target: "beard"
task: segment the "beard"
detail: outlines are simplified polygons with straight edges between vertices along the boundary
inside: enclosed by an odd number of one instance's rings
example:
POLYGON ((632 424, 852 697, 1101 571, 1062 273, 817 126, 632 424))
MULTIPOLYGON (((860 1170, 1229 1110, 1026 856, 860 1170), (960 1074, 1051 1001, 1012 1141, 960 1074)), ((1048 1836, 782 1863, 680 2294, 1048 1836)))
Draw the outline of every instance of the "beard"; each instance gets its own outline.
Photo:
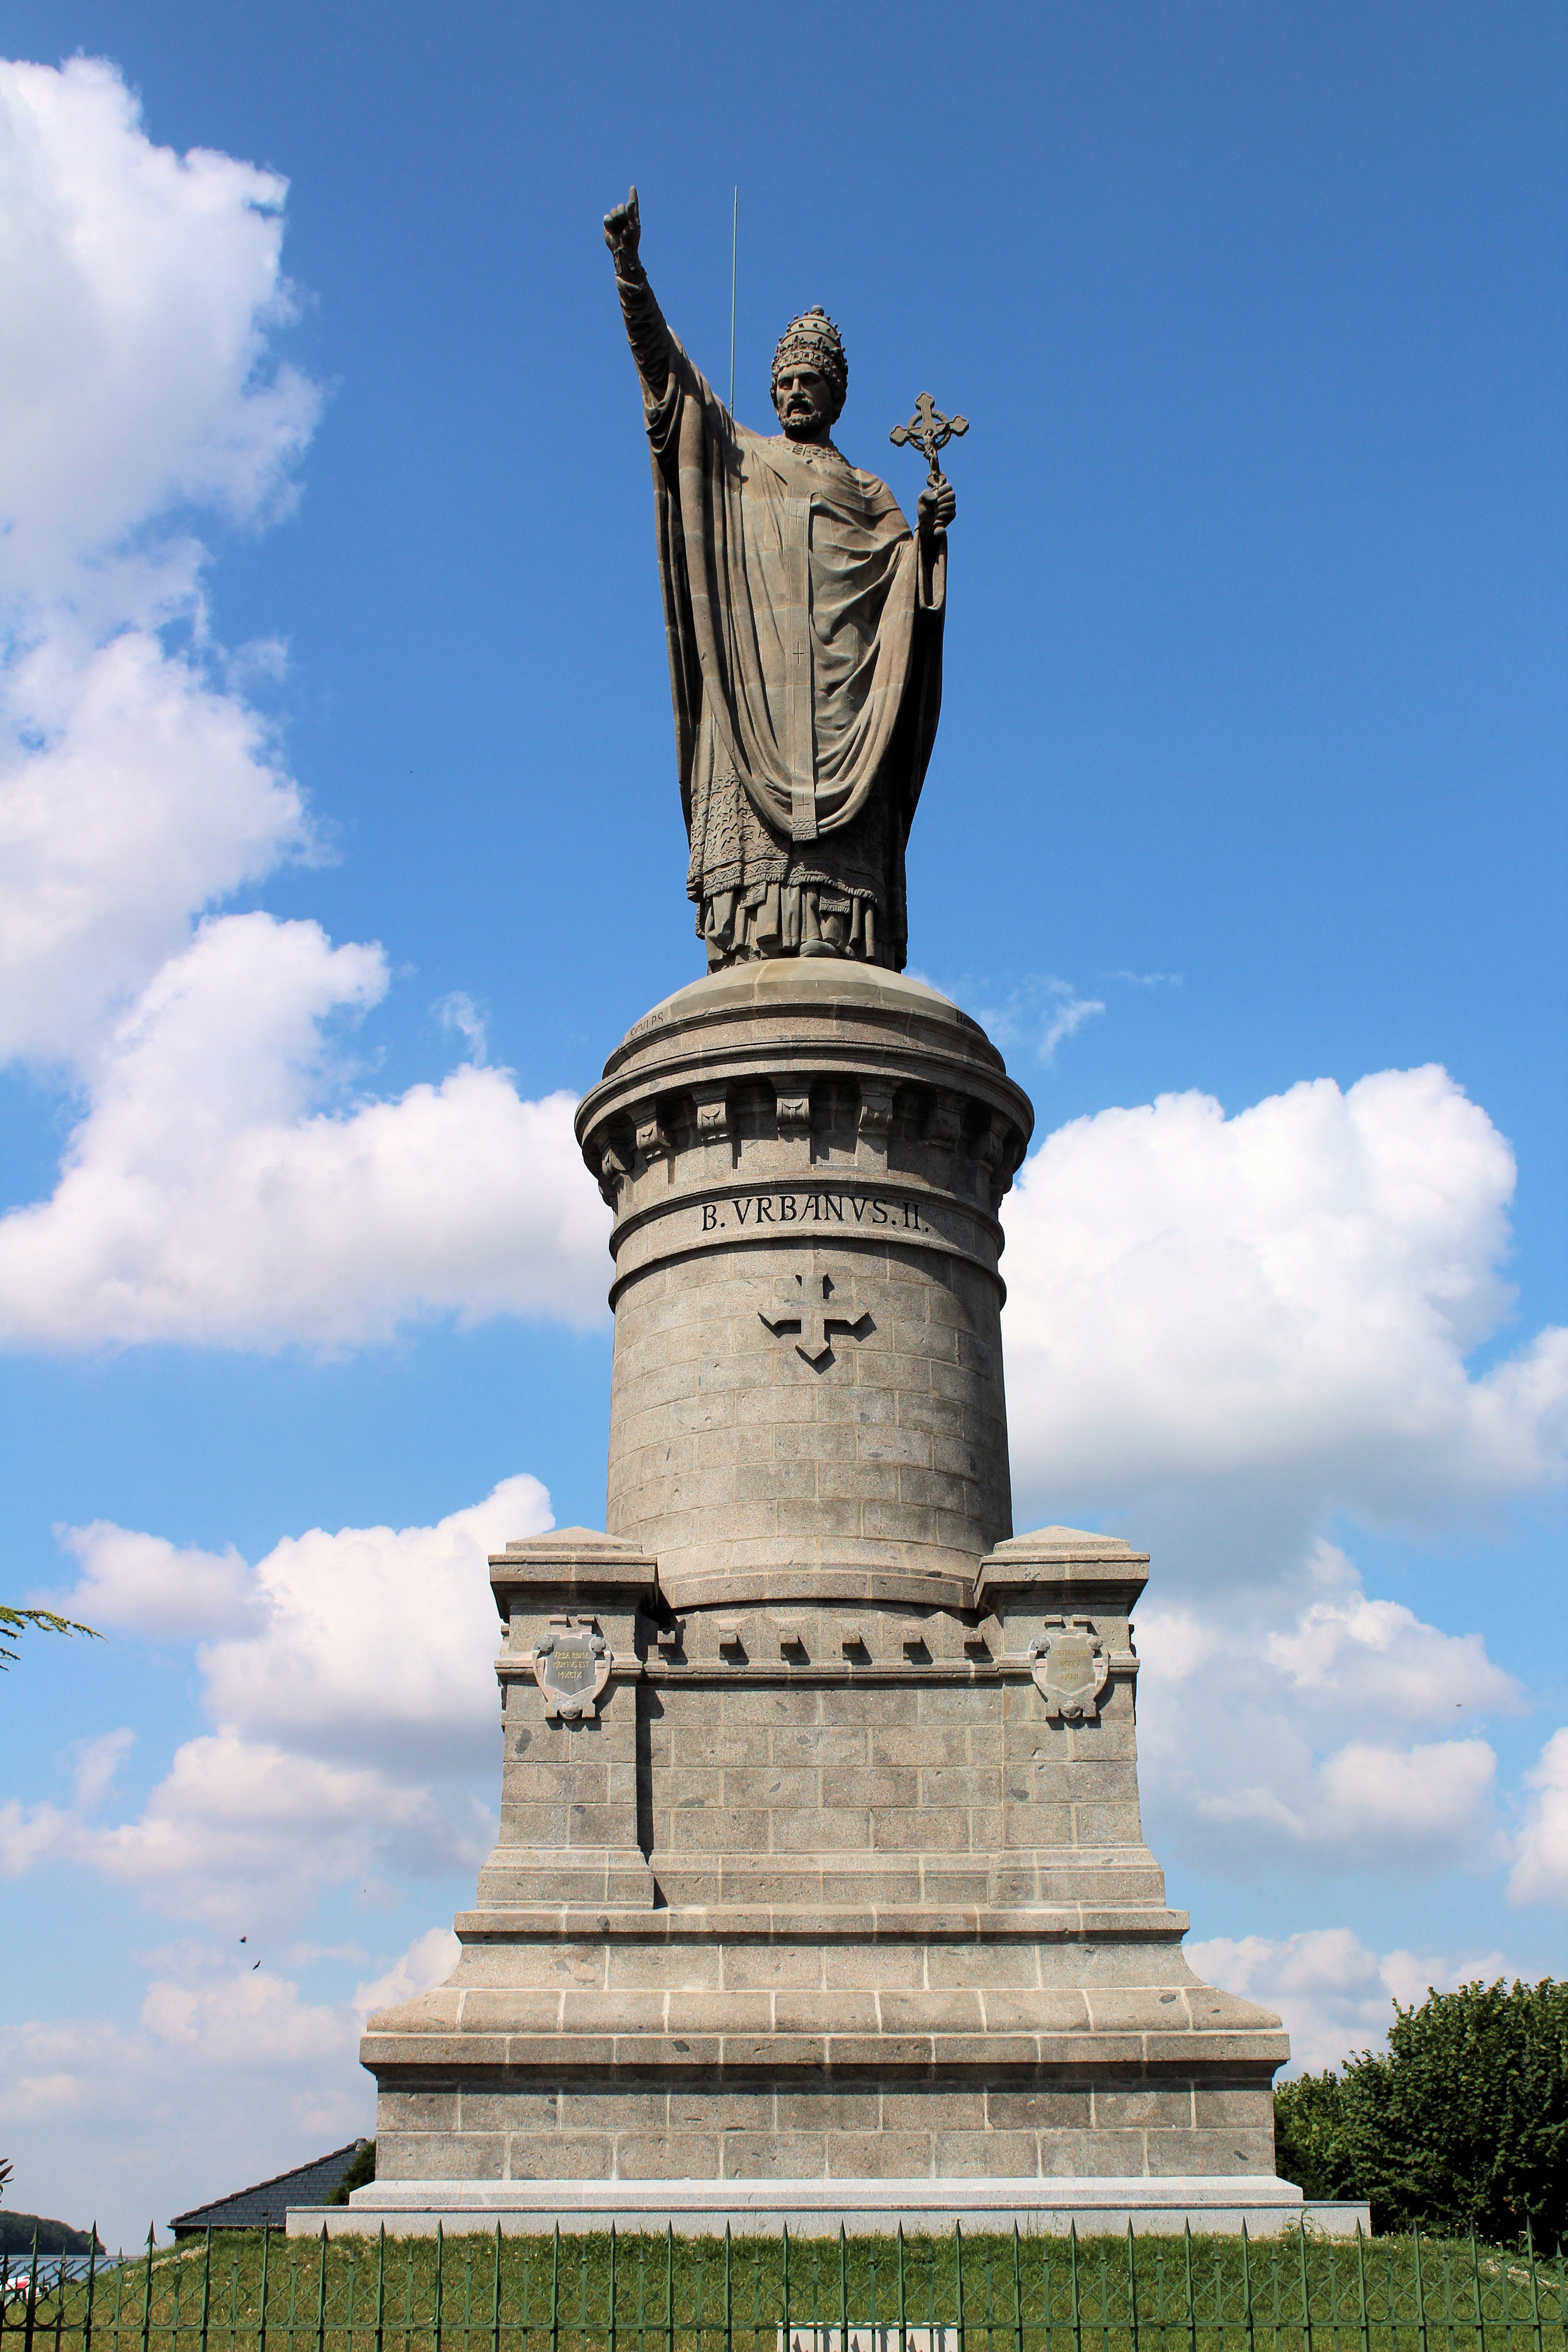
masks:
POLYGON ((788 403, 779 413, 782 428, 786 437, 795 438, 807 437, 827 425, 828 420, 827 411, 807 401, 788 403))

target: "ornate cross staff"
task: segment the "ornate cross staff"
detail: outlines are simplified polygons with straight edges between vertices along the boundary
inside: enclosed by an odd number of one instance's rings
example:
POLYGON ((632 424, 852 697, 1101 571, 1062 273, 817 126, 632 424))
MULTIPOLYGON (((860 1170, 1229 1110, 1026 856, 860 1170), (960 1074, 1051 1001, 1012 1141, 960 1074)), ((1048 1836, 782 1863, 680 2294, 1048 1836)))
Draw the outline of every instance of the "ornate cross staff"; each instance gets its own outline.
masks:
POLYGON ((916 445, 929 462, 928 485, 936 488, 943 479, 937 455, 952 437, 963 436, 968 430, 968 421, 961 415, 946 416, 935 409, 932 395, 923 391, 918 397, 915 412, 907 424, 892 427, 889 437, 896 446, 916 445))

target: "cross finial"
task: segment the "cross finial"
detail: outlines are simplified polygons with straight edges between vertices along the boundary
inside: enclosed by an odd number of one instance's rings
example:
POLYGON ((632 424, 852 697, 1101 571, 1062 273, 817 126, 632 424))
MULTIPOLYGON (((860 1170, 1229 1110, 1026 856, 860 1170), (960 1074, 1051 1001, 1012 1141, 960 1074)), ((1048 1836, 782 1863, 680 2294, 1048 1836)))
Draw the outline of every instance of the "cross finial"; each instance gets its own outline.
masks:
POLYGON ((916 445, 929 462, 928 483, 934 488, 943 479, 938 462, 938 454, 952 437, 961 436, 968 431, 968 420, 961 415, 946 416, 935 408, 932 394, 924 391, 918 396, 915 411, 907 424, 892 427, 889 437, 896 446, 916 445))

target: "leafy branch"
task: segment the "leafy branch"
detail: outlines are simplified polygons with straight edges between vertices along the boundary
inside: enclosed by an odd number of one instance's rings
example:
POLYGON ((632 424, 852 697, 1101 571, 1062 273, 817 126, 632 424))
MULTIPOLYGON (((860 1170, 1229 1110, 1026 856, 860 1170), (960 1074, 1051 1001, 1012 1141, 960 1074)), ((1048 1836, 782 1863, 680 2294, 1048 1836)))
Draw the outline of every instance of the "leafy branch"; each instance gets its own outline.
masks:
POLYGON ((44 1609, 16 1609, 0 1603, 0 1671, 5 1670, 19 1655, 16 1643, 30 1625, 64 1635, 80 1634, 101 1640, 104 1636, 96 1629, 44 1609))

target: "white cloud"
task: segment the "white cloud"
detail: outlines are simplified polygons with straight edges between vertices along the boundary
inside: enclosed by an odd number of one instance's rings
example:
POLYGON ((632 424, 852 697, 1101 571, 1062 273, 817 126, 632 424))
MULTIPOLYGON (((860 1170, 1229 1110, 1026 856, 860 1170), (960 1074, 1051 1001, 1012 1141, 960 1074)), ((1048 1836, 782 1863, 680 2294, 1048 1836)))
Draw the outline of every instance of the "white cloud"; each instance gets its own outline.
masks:
POLYGON ((375 1003, 386 987, 385 961, 376 946, 332 947, 317 926, 253 914, 210 919, 183 954, 167 962, 115 1034, 52 1199, 0 1219, 0 1344, 61 1350, 160 1339, 268 1349, 296 1341, 332 1349, 388 1339, 405 1320, 447 1312, 468 1321, 500 1312, 554 1315, 583 1327, 604 1317, 605 1213, 573 1139, 570 1095, 522 1101, 504 1071, 462 1066, 437 1086, 416 1085, 396 1100, 321 1107, 342 1087, 323 1024, 375 1003))
POLYGON ((145 137, 138 103, 111 64, 77 57, 58 70, 29 63, 0 63, 0 207, 8 226, 0 247, 0 380, 5 385, 5 434, 0 437, 0 582, 30 595, 79 592, 83 562, 117 545, 148 518, 181 503, 216 504, 242 520, 275 503, 314 427, 321 395, 298 371, 269 359, 268 335, 291 315, 292 296, 279 268, 286 183, 276 174, 202 149, 181 158, 145 137))
POLYGON ((1305 1931, 1279 1941, 1263 1938, 1187 1940, 1185 1954, 1201 1977, 1228 1991, 1260 2001, 1279 2011, 1291 2038, 1290 2073, 1337 2066, 1355 2050, 1379 2047, 1393 2020, 1393 2001, 1420 2004, 1429 1988, 1445 1992, 1477 1978, 1488 1982, 1509 1971, 1505 1956, 1496 1949, 1448 1958, 1397 1949, 1381 1955, 1367 1948, 1348 1927, 1305 1931))
POLYGON ((451 991, 437 1002, 433 1008, 445 1031, 454 1032, 462 1037, 472 1061, 482 1064, 487 1058, 487 1032, 485 1020, 467 991, 451 991))
POLYGON ((436 1927, 416 1940, 391 1968, 374 1979, 356 1985, 352 2005, 363 2026, 366 2020, 380 2010, 412 2000, 422 1992, 445 1982, 456 1967, 462 1948, 453 1929, 436 1927))
POLYGON ((99 646, 68 643, 59 632, 0 671, 0 1055, 70 1059, 95 1069, 106 1022, 188 939, 190 912, 264 873, 308 838, 300 791, 278 764, 265 724, 242 698, 216 685, 194 658, 168 652, 151 631, 132 627, 99 646))
MULTIPOLYGON (((63 1073, 81 1108, 54 1194, 0 1221, 0 1346, 57 1351, 161 1341, 261 1348, 374 1344, 426 1315, 547 1314, 584 1325, 603 1317, 605 1214, 573 1145, 568 1097, 521 1102, 505 1072, 468 1064, 391 1102, 352 1098, 332 1035, 383 1000, 389 976, 378 945, 332 945, 316 925, 212 910, 312 842, 303 799, 247 689, 281 655, 264 646, 237 663, 209 641, 199 584, 206 553, 189 524, 202 506, 258 525, 284 506, 320 406, 319 392, 275 352, 295 300, 281 270, 283 180, 223 155, 156 147, 115 68, 79 58, 62 68, 0 66, 0 1053, 63 1073)), ((482 1063, 483 1023, 470 998, 456 991, 437 1009, 482 1063)))
POLYGON ((249 1618, 254 1590, 250 1568, 232 1547, 218 1555, 194 1547, 177 1548, 165 1538, 122 1529, 105 1520, 83 1528, 57 1529, 58 1540, 79 1560, 82 1575, 75 1591, 82 1620, 100 1629, 126 1630, 146 1640, 167 1635, 179 1639, 218 1633, 249 1618))
POLYGON ((1050 1136, 1026 1166, 1006 1208, 1007 1374, 1016 1488, 1049 1512, 1116 1508, 1150 1495, 1221 1497, 1233 1558, 1204 1566, 1273 1573, 1331 1509, 1423 1525, 1561 1481, 1568 1456, 1568 1331, 1552 1328, 1477 1379, 1465 1359, 1503 1319, 1510 1300, 1501 1275, 1515 1167, 1506 1141, 1444 1071, 1432 1067, 1366 1077, 1344 1094, 1330 1080, 1303 1083, 1227 1120, 1214 1099, 1193 1093, 1074 1121, 1050 1136), (1248 1525, 1254 1497, 1269 1521, 1248 1525))
POLYGON ((128 1727, 120 1728, 77 1744, 74 1782, 74 1807, 80 1813, 89 1813, 107 1797, 121 1766, 134 1748, 136 1735, 128 1727))
POLYGON ((260 521, 280 503, 320 407, 316 387, 269 356, 268 338, 291 314, 279 261, 285 184, 274 174, 200 150, 183 159, 146 139, 135 101, 111 66, 78 58, 60 69, 0 62, 0 1053, 90 1064, 103 1024, 184 941, 190 915, 308 844, 303 804, 258 714, 226 677, 206 637, 198 583, 205 551, 170 519, 192 503, 216 505, 238 521, 260 521), (160 634, 175 621, 187 632, 180 650, 160 634))
POLYGON ((1071 982, 1054 975, 1031 974, 999 1002, 976 1006, 974 1014, 996 1044, 1005 1051, 1032 1049, 1043 1064, 1052 1063, 1058 1045, 1072 1035, 1088 1020, 1105 1012, 1102 1001, 1081 998, 1071 982))
POLYGON ((1289 1776, 1289 1794, 1282 1793, 1279 1769, 1239 1789, 1194 1791, 1198 1813, 1219 1830, 1259 1832, 1281 1860, 1288 1854, 1337 1870, 1382 1864, 1409 1868, 1444 1864, 1479 1848, 1489 1823, 1489 1805, 1496 1773, 1496 1756, 1485 1741, 1470 1739, 1418 1745, 1407 1750, 1372 1741, 1352 1741, 1319 1762, 1289 1776))
MULTIPOLYGON (((238 1932, 296 1916, 329 1886, 478 1864, 488 1846, 500 1723, 492 1670, 499 1633, 486 1558, 510 1539, 552 1525, 546 1491, 522 1475, 502 1482, 487 1499, 427 1528, 319 1529, 279 1544, 252 1571, 234 1554, 196 1554, 101 1522, 66 1537, 83 1571, 78 1595, 89 1595, 108 1624, 164 1639, 222 1633, 197 1648, 202 1705, 214 1730, 182 1744, 138 1818, 113 1825, 89 1819, 90 1806, 0 1804, 0 1872, 18 1877, 45 1861, 72 1862, 144 1895, 170 1914, 209 1917, 238 1932), (482 1800, 464 1785, 473 1774, 487 1779, 482 1800)), ((122 1733, 89 1758, 85 1780, 92 1802, 102 1797, 126 1748, 122 1733)))
POLYGON ((1518 1681, 1489 1660, 1482 1634, 1451 1635, 1424 1622, 1405 1604, 1368 1599, 1350 1561, 1335 1546, 1319 1544, 1309 1571, 1313 1586, 1335 1585, 1331 1597, 1313 1601, 1291 1626, 1265 1636, 1266 1662, 1302 1696, 1337 1712, 1363 1711, 1368 1719, 1433 1723, 1450 1720, 1453 1713, 1517 1712, 1524 1703, 1518 1681))
POLYGON ((1568 1726, 1554 1732, 1542 1748, 1537 1766, 1524 1776, 1533 1792, 1513 1846, 1514 1860, 1508 1888, 1510 1902, 1520 1905, 1542 1902, 1568 1905, 1568 1726))
POLYGON ((1139 1609, 1136 1637, 1144 1669, 1140 1693, 1141 1778, 1154 1845, 1205 1868, 1247 1874, 1280 1862, 1313 1870, 1394 1869, 1427 1874, 1451 1865, 1479 1866, 1492 1856, 1496 1755, 1478 1728, 1488 1713, 1519 1713, 1526 1702, 1518 1683, 1491 1662, 1479 1634, 1449 1635, 1401 1605, 1367 1599, 1352 1562, 1337 1548, 1322 1543, 1270 1592, 1206 1594, 1139 1609))
POLYGON ((207 1944, 189 1941, 135 1963, 150 1968, 135 2023, 122 2026, 102 2018, 23 2021, 0 2026, 0 2059, 20 2187, 37 2210, 77 2215, 84 2179, 92 2181, 100 2231, 110 2247, 144 2241, 151 2202, 162 2235, 172 2213, 287 2168, 374 2129, 374 2084, 358 2065, 357 2044, 366 2014, 385 2000, 410 1997, 449 1974, 458 1947, 449 1930, 432 1928, 387 1962, 374 1982, 348 1987, 342 1967, 326 1969, 328 1998, 308 1998, 291 1975, 207 1944), (244 2135, 236 2137, 235 2115, 244 2116, 244 2135))

